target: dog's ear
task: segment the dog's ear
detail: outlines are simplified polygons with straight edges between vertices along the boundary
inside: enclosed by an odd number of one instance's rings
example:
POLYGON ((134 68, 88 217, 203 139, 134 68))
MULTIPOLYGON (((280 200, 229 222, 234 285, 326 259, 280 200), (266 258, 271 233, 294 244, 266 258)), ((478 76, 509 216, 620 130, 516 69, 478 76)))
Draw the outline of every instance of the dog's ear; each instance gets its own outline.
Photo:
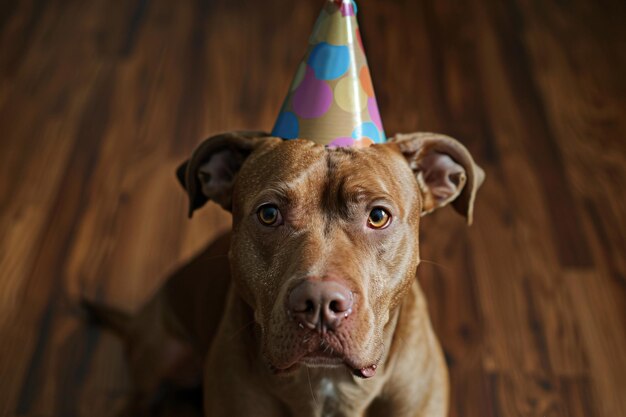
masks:
POLYGON ((245 160, 259 143, 270 134, 262 132, 231 132, 214 136, 201 143, 192 154, 191 158, 179 166, 176 172, 178 180, 186 191, 189 198, 189 218, 193 215, 194 211, 204 205, 207 201, 212 200, 227 210, 231 211, 232 198, 231 194, 235 178, 245 160))
POLYGON ((455 210, 466 217, 469 225, 473 221, 473 208, 476 192, 484 180, 486 174, 474 161, 468 150, 458 141, 445 135, 430 133, 414 133, 412 134, 399 134, 390 140, 396 144, 415 174, 423 198, 422 215, 428 214, 438 208, 451 203, 455 210))

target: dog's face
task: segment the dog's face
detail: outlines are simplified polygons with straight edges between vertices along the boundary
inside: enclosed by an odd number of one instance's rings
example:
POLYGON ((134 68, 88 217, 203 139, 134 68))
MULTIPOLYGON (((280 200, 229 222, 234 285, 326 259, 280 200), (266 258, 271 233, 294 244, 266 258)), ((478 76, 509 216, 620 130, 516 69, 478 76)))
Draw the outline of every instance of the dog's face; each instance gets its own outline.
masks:
POLYGON ((344 364, 360 377, 372 376, 383 353, 384 329, 414 279, 419 260, 418 236, 420 216, 451 201, 458 201, 457 209, 470 217, 473 197, 483 175, 464 148, 452 139, 438 135, 416 135, 397 138, 395 142, 362 149, 346 148, 329 149, 305 140, 285 141, 253 134, 229 134, 210 139, 197 150, 185 168, 185 182, 193 210, 211 198, 233 213, 233 237, 230 254, 233 277, 239 294, 252 308, 261 332, 262 354, 276 372, 292 370, 299 364, 334 366, 344 364))

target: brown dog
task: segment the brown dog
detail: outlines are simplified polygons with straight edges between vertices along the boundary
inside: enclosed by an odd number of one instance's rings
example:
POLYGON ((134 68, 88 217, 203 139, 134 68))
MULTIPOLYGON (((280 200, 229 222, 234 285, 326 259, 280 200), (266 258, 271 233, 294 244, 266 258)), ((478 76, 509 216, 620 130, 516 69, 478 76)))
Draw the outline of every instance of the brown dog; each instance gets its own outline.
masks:
POLYGON ((205 141, 178 171, 190 199, 190 214, 211 199, 233 214, 233 227, 229 253, 230 278, 221 270, 216 290, 191 293, 200 308, 208 309, 205 325, 191 324, 194 314, 173 305, 170 287, 149 304, 125 333, 143 333, 139 339, 164 340, 168 343, 143 342, 143 350, 160 351, 151 358, 167 357, 166 364, 151 372, 166 376, 170 370, 193 369, 194 357, 187 345, 193 344, 209 351, 204 364, 204 407, 206 416, 396 416, 429 417, 446 415, 448 398, 447 372, 441 350, 430 325, 426 303, 415 276, 419 261, 419 217, 449 203, 471 222, 473 201, 485 175, 461 144, 450 137, 429 133, 398 135, 386 144, 362 148, 329 148, 304 140, 285 141, 256 132, 222 134, 205 141), (213 301, 202 303, 197 294, 208 294, 213 301), (147 321, 152 332, 160 337, 147 337, 147 321), (164 344, 172 354, 164 354, 164 344))

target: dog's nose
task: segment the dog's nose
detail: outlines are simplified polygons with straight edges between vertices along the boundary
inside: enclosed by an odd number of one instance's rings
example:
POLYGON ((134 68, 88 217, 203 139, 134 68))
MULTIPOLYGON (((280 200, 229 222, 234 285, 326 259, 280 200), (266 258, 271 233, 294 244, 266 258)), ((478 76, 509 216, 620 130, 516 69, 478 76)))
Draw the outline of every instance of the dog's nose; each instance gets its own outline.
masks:
POLYGON ((291 292, 288 299, 288 308, 291 315, 301 324, 311 329, 318 329, 319 331, 334 330, 340 325, 342 321, 352 313, 353 301, 353 293, 341 284, 333 281, 313 281, 307 280, 295 287, 291 292))

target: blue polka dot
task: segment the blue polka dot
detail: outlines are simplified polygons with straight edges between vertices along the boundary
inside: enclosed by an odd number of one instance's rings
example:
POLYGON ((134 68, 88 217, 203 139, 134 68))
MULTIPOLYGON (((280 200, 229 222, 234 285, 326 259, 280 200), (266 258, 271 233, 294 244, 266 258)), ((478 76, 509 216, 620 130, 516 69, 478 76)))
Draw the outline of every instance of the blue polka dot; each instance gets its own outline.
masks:
POLYGON ((335 79, 345 74, 349 66, 349 50, 347 46, 341 46, 331 45, 325 42, 321 42, 312 50, 307 61, 310 67, 314 70, 316 78, 322 80, 328 80, 335 79))
POLYGON ((299 132, 299 124, 297 116, 291 112, 281 112, 278 118, 272 131, 272 136, 279 137, 285 139, 293 139, 298 138, 299 132))
POLYGON ((381 143, 385 140, 381 136, 381 135, 377 127, 374 123, 370 122, 366 122, 355 128, 352 133, 352 137, 355 139, 359 139, 362 137, 366 137, 371 139, 375 143, 381 143))
POLYGON ((354 14, 356 15, 358 12, 358 8, 356 3, 355 0, 352 0, 353 10, 354 8, 354 14))

